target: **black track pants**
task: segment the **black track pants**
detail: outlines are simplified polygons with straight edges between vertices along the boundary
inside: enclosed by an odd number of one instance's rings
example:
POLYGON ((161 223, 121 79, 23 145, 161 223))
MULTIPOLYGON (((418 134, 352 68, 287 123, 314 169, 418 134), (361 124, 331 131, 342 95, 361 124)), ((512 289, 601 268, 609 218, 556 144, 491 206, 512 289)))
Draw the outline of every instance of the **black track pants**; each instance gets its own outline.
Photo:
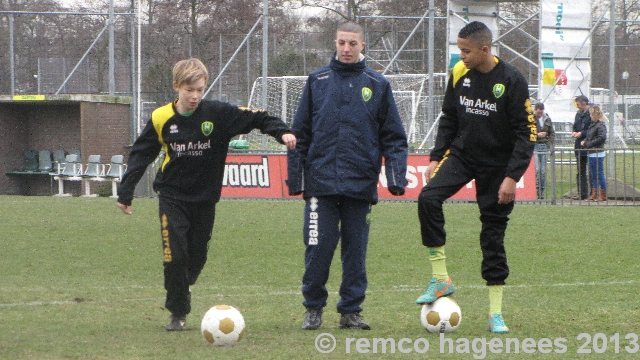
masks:
POLYGON ((505 167, 480 168, 472 166, 454 155, 444 158, 440 163, 434 175, 420 193, 418 204, 418 211, 423 245, 430 247, 443 246, 446 242, 445 222, 442 204, 447 199, 472 180, 475 179, 476 193, 482 227, 480 235, 480 243, 483 256, 481 272, 488 285, 495 285, 504 284, 509 272, 504 245, 504 237, 509 215, 513 209, 514 203, 504 204, 498 204, 498 191, 505 177, 505 167))
POLYGON ((191 203, 179 201, 160 196, 159 201, 159 210, 163 250, 164 272, 164 285, 167 292, 165 306, 172 314, 183 315, 190 313, 191 307, 188 294, 190 285, 195 283, 207 260, 208 244, 211 237, 215 214, 215 203, 191 203))

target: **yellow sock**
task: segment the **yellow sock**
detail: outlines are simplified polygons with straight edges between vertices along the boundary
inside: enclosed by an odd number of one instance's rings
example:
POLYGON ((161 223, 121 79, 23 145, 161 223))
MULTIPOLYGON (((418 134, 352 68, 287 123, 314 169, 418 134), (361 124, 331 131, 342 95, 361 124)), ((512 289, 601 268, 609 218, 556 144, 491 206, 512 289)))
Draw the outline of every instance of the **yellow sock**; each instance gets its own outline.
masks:
POLYGON ((502 313, 503 286, 504 285, 491 285, 493 286, 488 286, 489 290, 490 310, 490 315, 498 313, 502 313))
POLYGON ((446 280, 449 276, 446 267, 446 258, 444 249, 444 245, 439 247, 428 247, 429 257, 432 267, 433 276, 440 280, 446 280))

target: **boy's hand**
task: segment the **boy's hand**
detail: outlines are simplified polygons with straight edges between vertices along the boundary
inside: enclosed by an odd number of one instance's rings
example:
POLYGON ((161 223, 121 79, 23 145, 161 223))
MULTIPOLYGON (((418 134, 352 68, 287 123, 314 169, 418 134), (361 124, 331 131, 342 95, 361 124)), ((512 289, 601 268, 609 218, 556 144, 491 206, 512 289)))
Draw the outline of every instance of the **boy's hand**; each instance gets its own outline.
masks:
POLYGON ((121 203, 118 202, 117 205, 121 210, 124 214, 130 215, 132 214, 132 210, 130 205, 125 205, 121 203))
POLYGON ((296 145, 296 136, 291 133, 286 133, 282 135, 282 142, 286 145, 287 149, 291 150, 295 149, 296 145))
POLYGON ((512 202, 515 200, 516 186, 517 182, 513 179, 509 177, 505 177, 499 189, 498 198, 498 204, 507 204, 512 202))
POLYGON ((428 166, 425 172, 425 178, 427 183, 428 183, 433 175, 435 169, 439 163, 439 161, 431 161, 428 166))

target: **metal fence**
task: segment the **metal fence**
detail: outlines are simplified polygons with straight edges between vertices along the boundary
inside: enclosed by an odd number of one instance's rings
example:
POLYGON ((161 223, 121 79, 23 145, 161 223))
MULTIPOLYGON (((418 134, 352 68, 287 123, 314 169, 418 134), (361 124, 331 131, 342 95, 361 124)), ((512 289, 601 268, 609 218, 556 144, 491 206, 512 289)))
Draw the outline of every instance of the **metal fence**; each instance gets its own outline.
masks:
MULTIPOLYGON (((573 149, 556 149, 548 153, 548 160, 546 164, 546 185, 542 193, 542 198, 534 201, 523 201, 525 202, 559 204, 557 205, 640 205, 640 151, 636 149, 604 148, 605 156, 602 169, 596 167, 597 171, 602 170, 606 179, 606 193, 607 201, 589 201, 579 200, 578 187, 578 163, 573 149)), ((587 170, 587 176, 589 195, 593 187, 592 179, 595 174, 591 174, 587 170)), ((536 176, 538 187, 541 179, 539 171, 536 176)), ((541 153, 535 151, 534 157, 541 153)))
MULTIPOLYGON (((607 201, 589 201, 573 199, 578 196, 577 185, 578 167, 573 149, 556 149, 551 152, 547 152, 548 158, 546 164, 546 185, 541 198, 536 200, 517 200, 518 203, 523 203, 539 205, 582 206, 640 206, 640 149, 605 149, 606 154, 603 169, 606 179, 607 201)), ((155 162, 150 165, 136 189, 135 195, 139 197, 156 197, 152 189, 152 183, 162 160, 162 155, 155 162)), ((247 151, 246 154, 258 154, 267 153, 263 151, 247 151)), ((282 151, 270 151, 269 153, 285 153, 282 151)), ((588 190, 591 191, 591 183, 588 190)), ((588 174, 589 182, 591 176, 588 174)))

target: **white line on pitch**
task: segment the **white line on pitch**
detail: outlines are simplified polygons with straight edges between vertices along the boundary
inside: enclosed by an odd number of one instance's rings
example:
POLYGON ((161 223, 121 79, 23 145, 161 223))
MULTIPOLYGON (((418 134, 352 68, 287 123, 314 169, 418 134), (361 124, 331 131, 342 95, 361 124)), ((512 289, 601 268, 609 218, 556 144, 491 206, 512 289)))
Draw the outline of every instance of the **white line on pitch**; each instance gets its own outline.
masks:
MULTIPOLYGON (((628 280, 626 281, 583 282, 548 284, 532 284, 506 285, 505 288, 522 288, 545 287, 569 287, 592 286, 629 285, 637 284, 636 280, 628 280)), ((5 307, 18 307, 22 306, 26 307, 35 306, 58 305, 73 305, 85 302, 90 303, 106 303, 115 301, 113 300, 104 300, 85 299, 81 300, 53 301, 40 301, 0 304, 0 308, 5 307)), ((385 289, 381 289, 367 290, 369 294, 378 292, 399 291, 403 292, 410 291, 419 291, 425 288, 412 285, 398 285, 385 289)), ((299 295, 301 290, 285 290, 283 291, 274 291, 251 295, 266 296, 299 295)), ((129 302, 138 301, 162 301, 162 298, 137 298, 135 299, 122 299, 121 301, 129 302)), ((485 289, 486 285, 467 285, 465 286, 455 286, 459 289, 485 289)), ((251 288, 264 290, 264 287, 250 285, 248 286, 233 286, 234 289, 244 289, 251 288)), ((228 293, 224 294, 207 294, 208 297, 239 296, 239 294, 233 294, 228 293)), ((201 286, 195 287, 203 290, 212 289, 211 287, 201 286)), ((337 292, 329 292, 332 294, 337 294, 337 292)))

